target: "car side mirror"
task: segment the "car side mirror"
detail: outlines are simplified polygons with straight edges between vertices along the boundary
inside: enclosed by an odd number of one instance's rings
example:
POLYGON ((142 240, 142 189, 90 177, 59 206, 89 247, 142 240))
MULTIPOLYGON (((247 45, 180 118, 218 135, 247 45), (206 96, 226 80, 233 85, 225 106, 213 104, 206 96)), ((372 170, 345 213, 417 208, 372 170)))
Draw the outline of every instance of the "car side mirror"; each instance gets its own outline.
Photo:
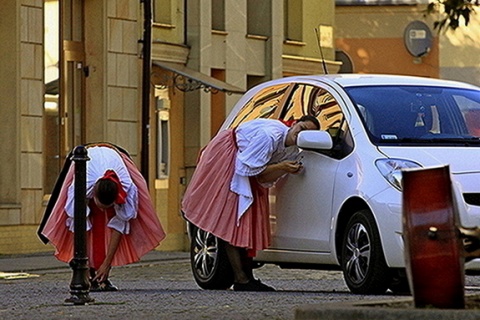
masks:
POLYGON ((333 147, 333 143, 332 139, 330 135, 327 131, 315 130, 306 130, 302 131, 298 134, 297 141, 297 146, 304 149, 315 149, 328 150, 333 147))

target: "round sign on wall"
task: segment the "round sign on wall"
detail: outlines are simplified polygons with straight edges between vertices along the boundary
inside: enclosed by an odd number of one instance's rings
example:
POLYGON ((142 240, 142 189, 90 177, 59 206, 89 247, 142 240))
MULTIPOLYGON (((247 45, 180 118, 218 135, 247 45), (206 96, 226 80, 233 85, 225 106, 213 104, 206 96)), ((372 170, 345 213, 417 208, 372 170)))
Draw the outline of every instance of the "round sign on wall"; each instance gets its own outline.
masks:
POLYGON ((433 37, 429 27, 424 22, 416 20, 409 23, 405 29, 404 38, 405 45, 408 51, 412 56, 417 57, 422 57, 428 54, 431 48, 432 44, 433 37))

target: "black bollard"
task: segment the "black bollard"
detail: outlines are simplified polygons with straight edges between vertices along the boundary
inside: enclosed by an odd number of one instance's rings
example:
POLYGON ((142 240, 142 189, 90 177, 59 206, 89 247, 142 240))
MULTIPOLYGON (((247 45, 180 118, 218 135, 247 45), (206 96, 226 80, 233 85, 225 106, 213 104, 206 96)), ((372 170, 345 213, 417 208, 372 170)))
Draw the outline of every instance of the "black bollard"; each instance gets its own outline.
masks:
POLYGON ((73 270, 73 274, 70 286, 71 297, 65 300, 66 303, 77 305, 84 305, 95 301, 89 295, 90 287, 86 235, 86 210, 87 206, 86 193, 86 162, 89 160, 87 150, 84 146, 76 146, 72 159, 75 164, 74 195, 75 199, 74 206, 74 257, 70 262, 70 266, 73 270))

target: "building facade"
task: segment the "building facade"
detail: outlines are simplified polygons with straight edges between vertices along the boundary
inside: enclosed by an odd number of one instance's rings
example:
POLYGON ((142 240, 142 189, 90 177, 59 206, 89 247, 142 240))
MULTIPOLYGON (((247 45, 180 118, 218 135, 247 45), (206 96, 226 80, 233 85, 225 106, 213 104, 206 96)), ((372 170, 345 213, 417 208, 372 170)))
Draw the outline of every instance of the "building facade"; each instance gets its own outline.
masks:
POLYGON ((189 178, 193 171, 198 152, 218 130, 223 120, 242 93, 257 83, 290 74, 323 73, 315 29, 321 31, 324 60, 333 73, 340 65, 335 60, 333 38, 334 2, 297 1, 208 0, 204 1, 152 0, 152 9, 150 85, 146 117, 142 88, 144 71, 143 54, 146 18, 143 1, 127 0, 17 0, 1 2, 0 8, 5 16, 0 22, 0 35, 6 45, 0 48, 2 93, 0 97, 4 122, 0 134, 3 139, 0 190, 0 254, 22 253, 53 250, 38 240, 36 233, 52 188, 66 155, 77 145, 90 142, 107 141, 117 144, 129 151, 136 163, 144 168, 159 217, 168 234, 159 250, 182 250, 188 247, 185 225, 180 213, 180 201, 189 178))
POLYGON ((480 18, 475 14, 471 15, 469 24, 466 28, 461 20, 461 27, 455 30, 443 30, 439 32, 433 29, 434 21, 440 19, 440 15, 433 15, 425 16, 425 9, 430 0, 336 0, 335 17, 335 47, 347 63, 349 72, 364 73, 380 73, 414 75, 468 82, 475 85, 480 85, 480 61, 478 40, 480 33, 480 18), (410 51, 408 45, 416 42, 424 44, 427 37, 432 37, 428 50, 410 51))
POLYGON ((167 239, 159 246, 158 250, 186 250, 189 245, 184 221, 180 212, 181 198, 195 167, 198 151, 215 135, 224 119, 243 92, 263 81, 290 75, 332 73, 349 71, 411 74, 452 78, 478 77, 477 44, 474 28, 444 36, 435 35, 428 55, 415 59, 404 50, 403 33, 405 26, 412 21, 419 19, 423 4, 412 3, 400 6, 347 6, 339 0, 200 0, 152 0, 151 30, 144 0, 13 0, 1 2, 0 37, 3 41, 0 51, 0 107, 2 111, 0 185, 0 254, 26 253, 53 250, 40 242, 36 233, 52 189, 65 157, 76 145, 92 142, 107 141, 126 148, 146 176, 158 215, 167 233, 167 239), (151 36, 151 65, 144 66, 146 29, 151 36), (145 82, 148 86, 147 96, 142 88, 145 82), (466 53, 471 59, 459 60, 466 53), (455 40, 459 33, 466 35, 455 40))

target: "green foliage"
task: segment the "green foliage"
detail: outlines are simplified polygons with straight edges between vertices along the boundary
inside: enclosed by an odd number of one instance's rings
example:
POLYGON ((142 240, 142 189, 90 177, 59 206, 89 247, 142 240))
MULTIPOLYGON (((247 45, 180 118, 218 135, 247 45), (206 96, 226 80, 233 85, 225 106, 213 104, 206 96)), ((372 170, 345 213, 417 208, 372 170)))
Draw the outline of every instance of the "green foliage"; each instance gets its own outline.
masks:
POLYGON ((480 0, 435 0, 428 4, 425 15, 435 14, 439 14, 440 18, 434 22, 434 28, 439 32, 442 30, 449 30, 447 29, 456 30, 460 25, 462 19, 464 22, 465 26, 468 26, 470 19, 471 14, 475 13, 474 8, 480 5, 480 0))

